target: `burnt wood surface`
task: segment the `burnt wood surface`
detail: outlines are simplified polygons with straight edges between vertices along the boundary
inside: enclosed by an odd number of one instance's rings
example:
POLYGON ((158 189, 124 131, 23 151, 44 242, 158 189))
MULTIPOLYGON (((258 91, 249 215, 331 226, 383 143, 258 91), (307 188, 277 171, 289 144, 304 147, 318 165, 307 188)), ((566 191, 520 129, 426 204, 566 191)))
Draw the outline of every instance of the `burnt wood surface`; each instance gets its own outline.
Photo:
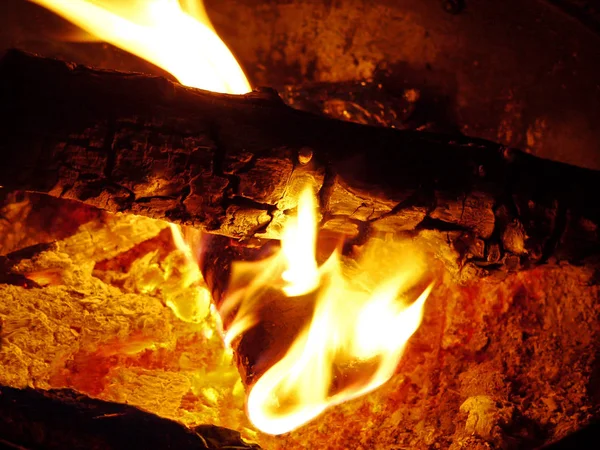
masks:
POLYGON ((26 449, 33 448, 56 449, 132 449, 136 448, 155 449, 259 449, 257 445, 246 444, 235 431, 213 426, 201 426, 193 429, 189 429, 173 421, 159 417, 131 406, 94 399, 68 389, 42 390, 22 389, 0 386, 0 446, 4 444, 10 448, 26 449))
POLYGON ((0 185, 10 190, 31 190, 83 201, 106 209, 164 218, 235 238, 263 237, 277 238, 299 190, 309 181, 319 190, 323 228, 343 232, 358 244, 371 234, 414 234, 426 230, 447 234, 447 240, 463 259, 487 267, 527 265, 555 258, 575 261, 598 252, 599 199, 595 192, 600 180, 599 172, 542 159, 480 139, 363 126, 324 118, 287 107, 275 93, 265 89, 242 96, 224 95, 188 88, 159 77, 97 70, 9 50, 0 63, 0 185))

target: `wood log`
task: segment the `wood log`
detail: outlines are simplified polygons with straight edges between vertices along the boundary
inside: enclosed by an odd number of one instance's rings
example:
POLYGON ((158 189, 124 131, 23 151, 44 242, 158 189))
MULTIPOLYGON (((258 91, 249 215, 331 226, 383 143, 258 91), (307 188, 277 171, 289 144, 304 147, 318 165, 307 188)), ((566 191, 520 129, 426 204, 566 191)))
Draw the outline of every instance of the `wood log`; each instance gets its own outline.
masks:
POLYGON ((82 201, 106 209, 163 218, 236 238, 278 237, 288 213, 295 207, 295 195, 308 181, 319 191, 323 228, 347 234, 357 244, 374 234, 415 234, 434 230, 455 250, 457 267, 467 260, 482 268, 518 267, 560 258, 575 262, 598 252, 598 225, 600 221, 600 200, 593 193, 600 182, 600 173, 539 158, 480 139, 370 127, 328 119, 286 107, 275 92, 265 89, 241 96, 223 95, 185 87, 159 77, 101 71, 9 50, 0 63, 0 185, 10 189, 27 189, 82 201))
MULTIPOLYGON (((311 317, 312 301, 294 301, 287 298, 280 292, 266 287, 256 309, 257 324, 249 329, 232 342, 237 367, 245 387, 251 386, 263 373, 284 356, 300 330, 307 324, 307 320, 311 317)), ((235 240, 222 236, 207 236, 202 240, 203 254, 199 262, 201 272, 210 291, 213 303, 218 308, 225 332, 229 329, 235 318, 237 309, 226 314, 221 309, 227 295, 232 271, 232 265, 237 261, 256 261, 269 256, 277 248, 270 242, 262 247, 255 248, 236 244, 235 240)))
POLYGON ((189 429, 178 423, 141 410, 132 406, 94 399, 69 389, 48 390, 22 389, 0 386, 0 445, 6 445, 10 448, 79 449, 129 449, 136 448, 159 449, 175 448, 183 450, 212 449, 260 449, 258 445, 245 443, 237 432, 219 427, 207 425, 189 429))

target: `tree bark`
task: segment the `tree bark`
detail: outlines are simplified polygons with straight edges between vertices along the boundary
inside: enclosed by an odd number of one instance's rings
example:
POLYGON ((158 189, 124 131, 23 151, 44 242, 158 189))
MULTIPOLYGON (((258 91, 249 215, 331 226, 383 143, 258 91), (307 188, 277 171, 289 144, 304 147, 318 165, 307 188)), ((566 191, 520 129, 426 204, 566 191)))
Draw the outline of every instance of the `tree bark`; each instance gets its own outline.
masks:
POLYGON ((175 448, 185 450, 233 448, 240 449, 259 449, 257 445, 247 444, 241 440, 238 432, 210 425, 189 429, 175 422, 127 405, 94 399, 68 389, 49 390, 19 389, 0 386, 0 444, 8 445, 12 448, 77 449, 124 449, 139 448, 158 449, 175 448))
POLYGON ((288 108, 273 91, 261 90, 242 96, 224 95, 188 88, 159 77, 101 71, 9 50, 0 63, 0 184, 6 188, 32 190, 82 201, 113 211, 124 211, 201 227, 211 232, 241 239, 260 237, 277 238, 300 189, 309 182, 318 190, 322 215, 322 228, 345 233, 357 244, 374 234, 414 234, 431 231, 441 234, 457 254, 458 266, 468 260, 480 267, 520 267, 556 258, 576 261, 598 252, 598 225, 600 221, 600 200, 593 194, 600 181, 600 173, 539 158, 480 139, 369 127, 324 118, 288 108))

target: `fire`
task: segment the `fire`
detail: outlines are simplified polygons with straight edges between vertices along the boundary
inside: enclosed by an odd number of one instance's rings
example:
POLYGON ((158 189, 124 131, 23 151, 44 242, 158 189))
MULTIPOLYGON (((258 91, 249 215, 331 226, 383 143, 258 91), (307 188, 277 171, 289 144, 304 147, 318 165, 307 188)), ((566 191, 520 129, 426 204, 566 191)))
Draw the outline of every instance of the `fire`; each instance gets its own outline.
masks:
MULTIPOLYGON (((247 412, 252 423, 263 432, 277 434, 288 432, 313 419, 331 406, 365 394, 384 384, 394 373, 407 342, 421 324, 424 304, 433 287, 420 285, 426 267, 417 249, 406 243, 384 242, 384 248, 369 243, 355 267, 349 267, 337 249, 320 265, 317 256, 317 216, 315 194, 309 187, 299 197, 297 216, 289 220, 282 235, 281 248, 274 256, 259 262, 239 262, 234 265, 227 297, 218 310, 222 318, 234 316, 225 333, 225 342, 229 346, 246 331, 260 323, 259 311, 264 297, 276 292, 287 302, 309 302, 313 317, 294 339, 284 355, 266 370, 251 387, 247 399, 247 412)), ((58 14, 99 38, 147 60, 169 72, 185 85, 218 92, 242 94, 251 90, 245 75, 230 51, 217 35, 200 3, 185 1, 188 13, 183 11, 177 0, 30 0, 58 14)), ((202 282, 195 258, 177 226, 171 226, 174 243, 186 262, 176 278, 186 289, 170 289, 167 302, 180 319, 192 322, 201 320, 209 294, 202 282), (197 291, 191 301, 183 301, 182 292, 197 291)))
POLYGON ((184 321, 198 323, 204 321, 209 314, 209 308, 211 297, 198 266, 198 261, 193 252, 191 246, 198 242, 200 238, 200 232, 195 230, 194 236, 184 237, 181 227, 171 223, 169 225, 174 245, 184 260, 169 264, 165 264, 166 270, 162 282, 162 288, 166 303, 178 318, 184 321), (170 279, 174 282, 169 283, 170 279))
POLYGON ((316 289, 319 283, 319 274, 314 249, 316 245, 317 231, 314 212, 315 206, 314 197, 308 188, 302 194, 299 202, 297 218, 292 218, 284 231, 281 243, 281 250, 284 257, 286 270, 282 273, 282 278, 287 284, 282 290, 289 296, 299 296, 310 292, 316 289))
POLYGON ((382 261, 380 249, 373 247, 366 249, 361 260, 349 273, 345 273, 340 253, 336 251, 319 267, 316 261, 317 228, 314 195, 309 188, 300 197, 297 216, 287 226, 283 234, 280 252, 265 261, 254 263, 239 263, 234 266, 229 294, 220 311, 225 315, 237 310, 235 318, 226 333, 227 342, 232 342, 241 334, 258 323, 257 312, 267 287, 279 289, 287 298, 300 302, 314 300, 312 321, 295 339, 285 356, 269 368, 250 389, 247 401, 248 416, 257 429, 270 434, 281 434, 292 430, 316 417, 329 407, 370 392, 385 383, 394 373, 407 341, 420 325, 425 301, 432 288, 432 284, 421 290, 414 302, 409 303, 408 290, 420 281, 425 270, 418 252, 409 244, 385 243, 392 257, 382 261))
POLYGON ((173 75, 183 84, 202 89, 231 94, 243 94, 252 90, 241 68, 230 51, 215 32, 205 12, 197 3, 186 2, 197 5, 195 9, 188 9, 195 17, 183 11, 177 0, 29 0, 54 12, 101 39, 138 56, 160 67, 173 75))

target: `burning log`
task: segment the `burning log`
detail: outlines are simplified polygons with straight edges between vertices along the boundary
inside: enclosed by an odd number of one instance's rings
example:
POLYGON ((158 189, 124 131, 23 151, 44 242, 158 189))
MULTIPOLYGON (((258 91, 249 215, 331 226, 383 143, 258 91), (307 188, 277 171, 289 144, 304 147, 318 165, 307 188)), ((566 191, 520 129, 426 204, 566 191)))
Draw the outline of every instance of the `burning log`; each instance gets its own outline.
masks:
POLYGON ((245 443, 237 432, 219 427, 207 425, 189 429, 178 423, 141 410, 132 406, 94 399, 68 389, 49 390, 19 389, 4 386, 0 386, 0 445, 4 444, 11 448, 80 449, 100 448, 105 449, 155 448, 200 449, 259 449, 258 445, 245 443))
MULTIPOLYGON (((0 107, 2 126, 0 184, 10 189, 28 189, 83 201, 106 209, 141 214, 199 226, 214 233, 241 239, 280 236, 301 188, 310 183, 319 192, 323 229, 346 233, 352 244, 363 244, 370 235, 415 235, 453 265, 468 259, 480 266, 514 268, 555 258, 575 261, 597 251, 598 200, 586 198, 597 180, 599 173, 540 159, 484 141, 365 127, 321 118, 287 108, 275 95, 265 90, 237 98, 186 88, 159 78, 96 71, 12 52, 0 64, 0 88, 5 99, 0 107), (449 241, 452 252, 444 253, 449 241)), ((505 385, 521 386, 528 379, 516 368, 530 347, 544 342, 543 358, 556 358, 553 349, 569 346, 553 342, 554 329, 570 323, 570 316, 538 335, 532 325, 521 338, 521 327, 506 311, 513 300, 513 284, 532 285, 526 272, 497 288, 501 292, 481 306, 467 304, 468 288, 458 295, 450 281, 431 301, 443 314, 429 321, 437 323, 440 353, 459 362, 447 368, 442 361, 430 366, 444 383, 427 380, 423 383, 446 384, 460 394, 444 399, 450 412, 463 414, 466 426, 455 430, 442 423, 443 432, 459 441, 475 434, 488 443, 503 444, 524 431, 525 408, 521 410, 517 393, 506 393, 505 385), (478 386, 480 367, 464 367, 468 358, 491 363, 485 374, 500 372, 500 363, 512 355, 502 352, 504 324, 493 320, 499 310, 516 324, 509 335, 522 340, 514 363, 496 380, 478 386), (452 311, 468 311, 466 322, 477 324, 462 335, 452 311), (450 381, 463 373, 462 387, 450 381), (442 299, 453 298, 448 308, 442 299), (463 338, 465 351, 457 350, 463 338)), ((244 380, 249 386, 285 352, 311 312, 276 297, 276 308, 269 312, 278 322, 266 320, 243 334, 234 346, 244 380)), ((237 246, 226 237, 215 236, 213 250, 207 248, 201 267, 218 305, 222 302, 232 260, 255 258, 255 250, 237 246)), ((588 319, 580 332, 588 337, 585 351, 571 356, 570 380, 594 370, 594 319, 588 319)), ((593 401, 583 392, 591 379, 585 374, 579 381, 576 400, 557 388, 551 392, 566 404, 593 409, 593 401)), ((596 292, 590 289, 577 306, 584 317, 592 317, 596 292)), ((514 304, 528 313, 534 304, 515 296, 514 304)), ((589 415, 575 418, 569 425, 573 430, 590 419, 589 415)), ((444 386, 440 395, 451 395, 444 386)))
MULTIPOLYGON (((269 368, 273 362, 281 359, 302 327, 306 325, 306 321, 310 316, 311 304, 290 301, 274 289, 266 289, 266 293, 263 297, 263 306, 255 311, 260 320, 256 326, 248 330, 232 343, 237 366, 245 386, 249 386, 269 368), (284 320, 275 320, 282 317, 283 312, 284 320), (292 318, 297 320, 285 320, 292 318)), ((222 236, 215 235, 203 240, 203 256, 200 261, 200 267, 216 307, 221 310, 229 288, 233 264, 237 261, 257 261, 265 258, 277 250, 270 244, 256 248, 236 244, 235 240, 222 236)), ((229 329, 235 319, 236 310, 226 314, 221 314, 225 330, 229 329)))
POLYGON ((100 71, 10 51, 0 64, 0 185, 10 189, 27 189, 78 200, 110 210, 162 218, 240 239, 255 237, 278 238, 289 211, 296 207, 293 198, 308 181, 319 190, 323 228, 345 233, 359 244, 372 234, 429 235, 436 246, 448 241, 453 252, 447 260, 457 268, 468 260, 481 268, 526 266, 555 258, 577 261, 598 251, 599 202, 597 196, 590 196, 600 180, 598 172, 542 159, 483 140, 361 126, 323 118, 286 107, 272 91, 260 90, 244 96, 224 95, 188 88, 158 77, 100 71))
MULTIPOLYGON (((0 108, 1 185, 13 189, 32 189, 118 211, 149 215, 192 225, 216 233, 200 264, 226 329, 225 340, 233 345, 248 392, 245 405, 254 428, 275 435, 292 431, 334 405, 383 388, 360 408, 369 421, 352 426, 359 414, 346 414, 342 436, 325 420, 321 432, 328 435, 327 445, 334 448, 449 447, 531 447, 556 439, 598 417, 597 374, 597 260, 582 267, 550 265, 457 285, 455 275, 418 260, 417 252, 408 252, 409 267, 402 264, 393 237, 406 236, 446 260, 448 269, 483 267, 512 269, 557 259, 576 261, 597 253, 598 204, 584 197, 597 183, 598 173, 538 159, 480 140, 359 127, 290 110, 268 89, 242 97, 212 95, 154 78, 104 73, 12 53, 0 64, 0 90, 7 100, 0 108), (316 243, 318 236, 313 195, 307 185, 319 193, 321 229, 347 235, 348 273, 338 247, 332 253, 316 243), (256 243, 253 238, 281 238, 280 247, 264 258, 270 244, 256 251, 218 234, 256 243), (407 382, 394 375, 409 339, 422 323, 424 307, 429 310, 414 343, 421 345, 401 362, 407 382), (416 278, 435 273, 437 286, 432 294, 433 283, 416 278), (376 263, 363 265, 358 256, 370 253, 376 263), (381 400, 387 393, 391 399, 382 415, 381 400), (420 438, 398 437, 408 429, 420 438), (262 259, 242 267, 238 260, 262 259), (422 420, 411 424, 407 413, 422 420)), ((40 320, 56 341, 83 344, 85 348, 62 349, 58 360, 46 357, 39 365, 53 375, 40 383, 76 382, 106 395, 107 373, 120 366, 116 353, 132 354, 139 367, 166 366, 157 351, 148 317, 134 321, 132 331, 107 341, 97 331, 91 343, 85 339, 105 312, 94 298, 115 299, 108 311, 124 302, 152 307, 150 318, 158 317, 162 304, 187 323, 202 324, 209 301, 194 256, 176 225, 163 223, 159 233, 110 258, 86 262, 71 244, 31 248, 35 255, 13 254, 0 260, 0 270, 8 271, 0 287, 9 304, 0 308, 11 352, 0 356, 23 370, 5 374, 40 387, 39 369, 16 357, 32 344, 20 335, 39 309, 55 303, 70 305, 74 315, 53 314, 40 320), (91 302, 93 322, 65 330, 87 313, 91 302), (89 289, 74 291, 63 287, 81 285, 89 289), (133 289, 136 299, 121 294, 133 289)), ((219 403, 214 381, 196 372, 182 375, 166 417, 182 417, 202 394, 212 404, 219 403), (211 385, 206 391, 198 379, 211 385)), ((138 407, 146 383, 152 399, 161 398, 164 385, 156 374, 133 385, 138 407)), ((178 338, 167 359, 178 370, 191 372, 190 355, 174 356, 191 342, 178 338)), ((194 338, 208 344, 214 329, 197 328, 194 338)), ((164 39, 186 23, 171 18, 164 39)), ((118 30, 108 21, 101 21, 100 37, 118 30)), ((203 74, 189 66, 178 78, 203 74)), ((119 317, 139 315, 126 306, 119 317)), ((124 214, 134 222, 149 220, 124 214)), ((276 446, 287 445, 288 434, 276 446)), ((170 326, 162 331, 174 338, 170 326)), ((32 362, 39 354, 28 352, 32 362)))

